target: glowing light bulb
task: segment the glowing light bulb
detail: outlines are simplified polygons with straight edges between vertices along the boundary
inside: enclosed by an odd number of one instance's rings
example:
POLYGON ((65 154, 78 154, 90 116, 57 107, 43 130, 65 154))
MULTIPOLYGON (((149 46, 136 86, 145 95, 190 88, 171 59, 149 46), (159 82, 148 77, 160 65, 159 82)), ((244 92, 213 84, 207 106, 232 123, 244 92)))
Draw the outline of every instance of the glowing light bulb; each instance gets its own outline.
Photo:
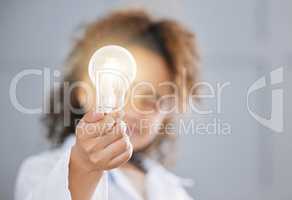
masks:
POLYGON ((126 93, 134 79, 136 75, 136 63, 134 58, 130 52, 126 49, 120 46, 114 45, 109 45, 101 48, 96 51, 90 59, 89 66, 88 70, 90 79, 94 83, 96 90, 96 110, 103 112, 110 112, 114 110, 118 110, 122 108, 124 104, 125 98, 126 93))

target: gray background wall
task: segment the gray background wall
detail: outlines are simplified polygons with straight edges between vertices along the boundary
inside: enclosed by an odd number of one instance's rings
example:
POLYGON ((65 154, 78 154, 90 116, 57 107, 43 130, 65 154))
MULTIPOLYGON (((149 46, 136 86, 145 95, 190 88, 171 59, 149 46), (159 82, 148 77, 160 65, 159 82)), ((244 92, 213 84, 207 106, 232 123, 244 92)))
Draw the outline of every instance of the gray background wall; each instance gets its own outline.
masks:
MULTIPOLYGON (((0 200, 13 199, 13 190, 16 173, 21 162, 24 158, 41 150, 45 150, 48 146, 44 138, 44 129, 39 122, 39 115, 28 115, 18 112, 12 105, 9 98, 9 87, 11 79, 23 69, 48 67, 54 69, 60 69, 64 59, 72 45, 73 37, 79 25, 92 20, 104 14, 113 9, 140 6, 144 7, 156 15, 170 17, 180 21, 197 33, 202 53, 203 79, 213 84, 227 82, 231 83, 222 96, 222 114, 207 116, 207 120, 216 117, 231 124, 232 132, 229 136, 207 135, 184 135, 180 137, 179 146, 178 162, 175 170, 179 175, 192 178, 196 184, 190 189, 190 193, 197 199, 251 199, 276 199, 287 200, 292 198, 292 192, 290 188, 292 184, 292 145, 291 126, 289 122, 292 115, 291 103, 292 31, 291 17, 292 1, 288 0, 223 0, 219 1, 213 0, 200 1, 196 0, 140 1, 129 0, 91 1, 42 1, 32 0, 26 1, 0 0, 0 72, 1 104, 0 175, 0 200), (284 82, 281 86, 284 90, 284 132, 279 134, 272 131, 260 125, 249 115, 246 106, 246 92, 248 87, 261 76, 266 75, 273 69, 284 65, 284 82)), ((42 99, 41 77, 36 77, 29 79, 24 79, 17 90, 19 99, 28 107, 35 107, 41 105, 42 99)), ((257 112, 262 112, 265 117, 269 115, 271 87, 268 87, 253 99, 257 112)), ((217 102, 211 101, 202 102, 207 106, 212 106, 217 102)), ((196 117, 188 114, 186 120, 196 117)))

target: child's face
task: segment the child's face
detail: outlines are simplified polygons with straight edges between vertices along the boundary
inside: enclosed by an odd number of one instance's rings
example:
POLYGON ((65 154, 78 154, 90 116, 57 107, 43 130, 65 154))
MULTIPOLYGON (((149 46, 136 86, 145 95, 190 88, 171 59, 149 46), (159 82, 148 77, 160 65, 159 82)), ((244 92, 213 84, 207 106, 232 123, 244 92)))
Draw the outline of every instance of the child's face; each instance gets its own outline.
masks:
MULTIPOLYGON (((158 85, 160 84, 172 81, 170 71, 164 58, 158 54, 145 48, 137 46, 127 46, 128 50, 133 54, 137 64, 137 72, 136 77, 129 92, 124 110, 124 120, 127 124, 129 129, 129 135, 135 151, 138 151, 146 147, 157 137, 159 129, 167 114, 162 114, 158 110, 160 105, 162 108, 164 103, 159 103, 158 107, 157 104, 159 97, 171 94, 171 87, 158 85)), ((82 93, 78 97, 82 99, 82 93)))

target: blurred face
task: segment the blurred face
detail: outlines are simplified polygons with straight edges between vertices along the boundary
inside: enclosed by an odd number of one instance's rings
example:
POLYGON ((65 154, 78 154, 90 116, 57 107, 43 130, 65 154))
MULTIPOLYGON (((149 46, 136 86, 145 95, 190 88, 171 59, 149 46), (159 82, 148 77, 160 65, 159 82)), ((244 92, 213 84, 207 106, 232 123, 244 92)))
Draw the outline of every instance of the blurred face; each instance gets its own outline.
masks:
POLYGON ((137 63, 137 73, 136 78, 131 89, 130 98, 129 98, 125 107, 125 117, 124 119, 128 126, 129 130, 130 139, 134 147, 134 151, 138 151, 146 147, 153 142, 153 140, 157 137, 159 130, 166 115, 159 112, 160 107, 157 103, 160 97, 171 93, 170 88, 161 86, 162 83, 171 82, 171 75, 166 62, 164 58, 155 52, 138 46, 133 46, 128 48, 135 58, 137 63))
MULTIPOLYGON (((133 145, 134 151, 138 151, 143 149, 152 143, 159 133, 162 123, 166 116, 160 110, 164 103, 157 104, 160 97, 167 95, 171 93, 171 88, 169 87, 161 86, 162 83, 170 82, 172 80, 170 71, 164 58, 155 52, 139 46, 128 46, 127 48, 133 55, 137 64, 137 72, 136 77, 131 87, 128 92, 126 103, 124 110, 124 120, 127 124, 130 139, 133 145)), ((85 98, 83 93, 79 93, 79 101, 85 98)))

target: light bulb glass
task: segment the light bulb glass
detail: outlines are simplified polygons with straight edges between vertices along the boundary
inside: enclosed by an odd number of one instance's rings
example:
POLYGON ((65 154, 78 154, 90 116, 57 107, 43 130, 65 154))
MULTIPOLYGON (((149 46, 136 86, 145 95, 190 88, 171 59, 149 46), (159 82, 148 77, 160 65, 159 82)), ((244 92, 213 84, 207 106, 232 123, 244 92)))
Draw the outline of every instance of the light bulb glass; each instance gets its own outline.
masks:
POLYGON ((120 109, 124 106, 125 96, 128 89, 135 78, 136 74, 136 63, 134 58, 132 54, 126 49, 120 46, 114 45, 109 45, 101 48, 96 51, 91 58, 89 64, 88 70, 90 79, 94 83, 96 90, 96 110, 103 112, 109 112, 120 109))

